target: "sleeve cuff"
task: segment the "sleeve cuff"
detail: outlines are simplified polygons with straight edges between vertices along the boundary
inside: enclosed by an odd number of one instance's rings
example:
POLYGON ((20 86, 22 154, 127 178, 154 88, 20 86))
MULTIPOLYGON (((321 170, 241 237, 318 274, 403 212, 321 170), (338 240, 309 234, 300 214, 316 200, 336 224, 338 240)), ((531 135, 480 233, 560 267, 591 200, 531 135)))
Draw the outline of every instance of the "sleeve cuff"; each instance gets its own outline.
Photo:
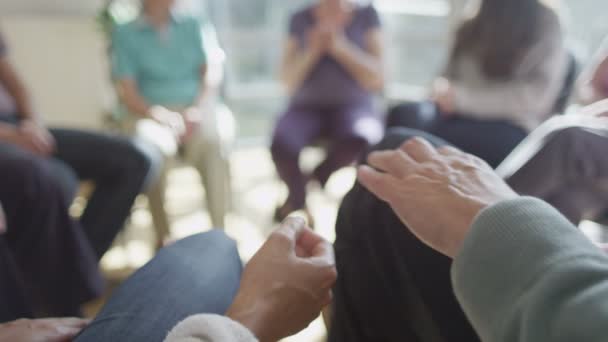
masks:
POLYGON ((223 341, 246 342, 256 342, 257 338, 246 328, 242 325, 224 316, 208 314, 201 314, 188 317, 173 328, 166 338, 164 342, 218 342, 223 341))

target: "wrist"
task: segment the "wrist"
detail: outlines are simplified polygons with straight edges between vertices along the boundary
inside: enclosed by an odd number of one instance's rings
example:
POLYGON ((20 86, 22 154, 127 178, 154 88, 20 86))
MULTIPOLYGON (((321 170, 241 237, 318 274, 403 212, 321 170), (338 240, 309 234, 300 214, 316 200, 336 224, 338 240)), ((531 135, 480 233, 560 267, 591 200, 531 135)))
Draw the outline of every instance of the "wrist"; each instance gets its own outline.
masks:
POLYGON ((267 305, 256 300, 253 304, 246 300, 240 299, 244 296, 238 294, 234 302, 226 313, 226 316, 236 322, 237 322, 245 327, 262 342, 274 341, 268 328, 269 319, 266 319, 267 305))

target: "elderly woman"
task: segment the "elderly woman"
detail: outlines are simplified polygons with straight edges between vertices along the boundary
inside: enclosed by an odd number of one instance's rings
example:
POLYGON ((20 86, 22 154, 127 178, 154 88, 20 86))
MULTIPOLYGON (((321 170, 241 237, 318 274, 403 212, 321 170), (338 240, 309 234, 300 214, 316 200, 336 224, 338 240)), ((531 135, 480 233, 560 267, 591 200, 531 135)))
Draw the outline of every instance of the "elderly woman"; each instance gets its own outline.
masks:
MULTIPOLYGON (((167 158, 173 157, 181 150, 185 152, 185 159, 198 169, 206 190, 208 207, 213 227, 224 228, 229 186, 227 169, 228 165, 226 146, 232 138, 232 118, 229 112, 217 104, 216 86, 219 80, 214 74, 218 55, 208 50, 209 42, 204 41, 205 36, 199 21, 193 18, 181 17, 172 14, 173 0, 143 0, 141 15, 133 21, 117 28, 113 36, 112 55, 113 73, 123 103, 130 114, 131 131, 158 146, 167 158)), ((152 212, 157 230, 168 233, 168 222, 163 204, 164 188, 162 180, 150 195, 152 212)))
POLYGON ((379 17, 372 5, 362 6, 346 0, 320 0, 315 4, 297 12, 290 18, 289 37, 286 43, 281 72, 283 81, 292 94, 288 106, 276 125, 271 150, 279 175, 288 187, 289 194, 284 204, 276 210, 276 219, 280 220, 292 211, 306 208, 306 182, 313 179, 323 186, 335 171, 353 162, 368 145, 381 137, 382 131, 372 104, 373 94, 383 87, 383 68, 382 59, 383 51, 379 17), (303 173, 298 164, 300 154, 303 148, 314 143, 320 138, 328 143, 326 159, 308 176, 303 173))

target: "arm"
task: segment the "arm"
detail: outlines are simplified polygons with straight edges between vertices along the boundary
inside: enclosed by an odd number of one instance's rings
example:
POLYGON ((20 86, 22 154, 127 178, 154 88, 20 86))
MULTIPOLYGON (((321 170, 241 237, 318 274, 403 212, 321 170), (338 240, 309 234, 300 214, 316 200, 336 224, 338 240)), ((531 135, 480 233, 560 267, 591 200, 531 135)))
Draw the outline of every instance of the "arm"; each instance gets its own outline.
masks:
POLYGON ((339 34, 329 52, 344 66, 359 83, 362 87, 370 91, 377 91, 381 90, 384 84, 384 73, 383 58, 384 50, 382 40, 382 34, 381 30, 376 28, 368 32, 365 37, 366 45, 366 49, 364 50, 355 45, 345 38, 343 33, 339 34))
POLYGON ((587 77, 583 78, 580 84, 578 92, 579 92, 579 99, 581 103, 587 105, 608 98, 608 93, 606 93, 606 87, 608 84, 608 55, 604 55, 600 62, 594 70, 590 78, 587 72, 587 77))
POLYGON ((17 145, 30 151, 38 155, 48 155, 54 151, 55 147, 55 143, 54 139, 34 111, 30 99, 29 93, 13 67, 8 60, 8 56, 0 54, 0 82, 4 87, 15 102, 17 113, 20 117, 21 121, 18 126, 0 123, 0 140, 17 145))
POLYGON ((561 32, 557 28, 532 48, 519 66, 514 80, 506 82, 493 82, 482 87, 469 85, 457 81, 453 82, 454 102, 455 110, 469 115, 475 118, 529 120, 531 115, 548 115, 554 104, 563 85, 563 81, 567 71, 567 55, 564 50, 561 32))
POLYGON ((605 341, 605 322, 608 318, 608 257, 552 207, 537 199, 518 197, 484 161, 451 147, 435 148, 422 139, 414 139, 404 143, 398 150, 373 152, 368 158, 370 165, 382 172, 363 166, 359 169, 359 181, 381 199, 389 203, 404 224, 423 242, 438 251, 453 258, 452 277, 456 296, 482 341, 506 341, 521 342, 544 341, 605 341))
POLYGON ((167 337, 165 342, 193 342, 234 341, 238 342, 269 341, 276 341, 299 332, 319 316, 320 311, 331 302, 331 290, 337 278, 332 245, 306 227, 304 220, 291 217, 286 220, 277 231, 272 234, 267 241, 248 263, 243 272, 240 287, 233 302, 225 316, 211 315, 195 315, 178 324, 167 337))
POLYGON ((284 44, 284 49, 280 72, 280 76, 281 80, 285 85, 290 93, 293 93, 301 84, 304 81, 311 70, 317 63, 321 56, 321 51, 316 45, 310 44, 312 47, 300 49, 297 41, 294 36, 290 36, 284 44))
POLYGON ((10 63, 7 57, 0 57, 0 83, 4 86, 8 93, 15 101, 17 112, 22 120, 29 120, 40 121, 33 109, 29 93, 13 67, 10 63))
POLYGON ((138 88, 137 84, 135 80, 130 78, 124 78, 119 80, 118 80, 116 85, 119 97, 122 102, 130 113, 137 115, 141 117, 148 117, 150 112, 151 106, 147 102, 141 95, 138 88))
POLYGON ((605 341, 605 322, 608 318, 608 258, 553 208, 536 199, 517 199, 500 203, 484 210, 476 219, 460 253, 455 260, 453 268, 453 279, 456 295, 476 330, 484 341, 591 341, 605 341))

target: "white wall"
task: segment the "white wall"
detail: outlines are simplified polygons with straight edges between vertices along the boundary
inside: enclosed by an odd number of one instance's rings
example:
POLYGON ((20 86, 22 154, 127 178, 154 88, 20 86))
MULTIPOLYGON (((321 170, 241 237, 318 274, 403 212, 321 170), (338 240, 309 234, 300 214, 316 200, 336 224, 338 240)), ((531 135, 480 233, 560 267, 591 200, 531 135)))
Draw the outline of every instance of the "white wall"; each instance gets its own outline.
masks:
MULTIPOLYGON (((58 13, 23 13, 7 15, 3 11, 0 26, 9 45, 11 58, 33 95, 36 106, 51 124, 58 124, 66 126, 89 128, 100 128, 102 114, 111 106, 113 93, 109 84, 107 62, 104 39, 97 27, 93 15, 58 13)), ((65 2, 76 3, 71 0, 40 0, 54 3, 65 2)), ((17 3, 23 0, 13 0, 17 3)))
POLYGON ((106 0, 2 0, 0 4, 0 11, 3 15, 24 14, 31 14, 35 13, 42 14, 49 14, 53 13, 64 14, 94 14, 103 3, 106 0))

